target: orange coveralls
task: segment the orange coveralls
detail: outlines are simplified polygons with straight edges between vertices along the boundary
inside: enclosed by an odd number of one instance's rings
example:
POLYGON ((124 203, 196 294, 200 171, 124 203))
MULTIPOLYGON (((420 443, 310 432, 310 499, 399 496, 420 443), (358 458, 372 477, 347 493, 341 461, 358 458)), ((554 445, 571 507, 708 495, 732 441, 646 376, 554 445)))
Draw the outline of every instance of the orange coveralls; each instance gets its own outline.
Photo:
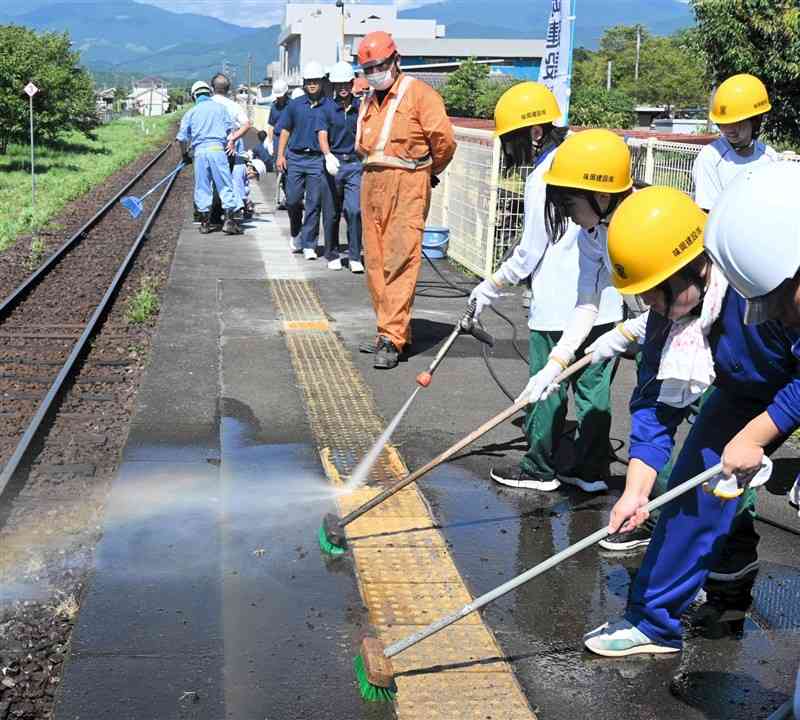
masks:
POLYGON ((363 101, 359 121, 357 149, 364 159, 361 193, 362 232, 367 282, 377 320, 377 334, 387 337, 400 351, 411 342, 411 310, 421 263, 421 248, 423 231, 430 204, 431 176, 440 174, 452 160, 456 147, 453 130, 440 95, 426 83, 400 73, 380 106, 373 92, 363 101), (385 127, 388 116, 391 124, 385 127))

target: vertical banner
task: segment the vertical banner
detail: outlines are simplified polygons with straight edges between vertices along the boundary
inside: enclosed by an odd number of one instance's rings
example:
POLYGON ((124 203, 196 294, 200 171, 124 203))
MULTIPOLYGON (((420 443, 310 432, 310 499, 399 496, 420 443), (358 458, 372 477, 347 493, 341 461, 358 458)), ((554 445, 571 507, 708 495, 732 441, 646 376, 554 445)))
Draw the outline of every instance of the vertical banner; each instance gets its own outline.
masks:
POLYGON ((565 127, 568 123, 572 73, 572 54, 574 38, 575 6, 577 0, 551 0, 551 11, 548 21, 545 39, 545 48, 539 73, 539 81, 549 87, 554 93, 563 112, 562 123, 565 127))

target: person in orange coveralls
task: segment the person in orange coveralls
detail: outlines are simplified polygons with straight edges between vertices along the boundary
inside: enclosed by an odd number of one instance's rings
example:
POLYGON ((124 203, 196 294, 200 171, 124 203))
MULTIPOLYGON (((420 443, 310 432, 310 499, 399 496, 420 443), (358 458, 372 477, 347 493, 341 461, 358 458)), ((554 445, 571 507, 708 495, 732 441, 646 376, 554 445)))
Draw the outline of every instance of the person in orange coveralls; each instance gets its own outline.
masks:
POLYGON ((404 74, 400 68, 400 58, 395 42, 388 33, 377 31, 365 36, 358 49, 358 59, 371 90, 361 103, 356 142, 356 148, 364 163, 361 194, 361 207, 367 283, 377 320, 377 337, 359 346, 361 352, 375 353, 374 368, 389 369, 397 366, 401 351, 411 342, 411 309, 420 268, 422 235, 429 208, 432 185, 438 183, 436 176, 447 167, 456 150, 453 130, 440 95, 427 84, 404 74))

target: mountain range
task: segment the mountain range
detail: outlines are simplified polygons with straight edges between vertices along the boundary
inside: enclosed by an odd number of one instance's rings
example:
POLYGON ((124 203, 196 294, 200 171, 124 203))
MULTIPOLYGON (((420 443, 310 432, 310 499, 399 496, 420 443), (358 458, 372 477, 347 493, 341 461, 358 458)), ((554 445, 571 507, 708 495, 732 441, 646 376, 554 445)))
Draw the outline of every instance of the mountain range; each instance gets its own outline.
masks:
MULTIPOLYGON (((76 49, 80 50, 83 64, 95 71, 136 75, 157 74, 167 78, 179 79, 208 76, 227 62, 236 67, 239 79, 246 79, 250 61, 254 80, 264 76, 266 65, 277 57, 276 41, 280 31, 279 25, 260 27, 260 19, 254 16, 252 28, 200 14, 170 12, 161 7, 132 0, 1 0, 0 5, 0 23, 15 23, 41 31, 68 31, 76 49)), ((507 38, 542 37, 550 5, 549 0, 491 0, 491 22, 486 22, 487 0, 445 0, 399 12, 402 18, 433 18, 446 25, 448 36, 465 38, 496 37, 507 38)), ((576 46, 595 47, 605 28, 611 25, 641 23, 657 34, 667 34, 693 23, 692 10, 680 0, 577 0, 576 46)))

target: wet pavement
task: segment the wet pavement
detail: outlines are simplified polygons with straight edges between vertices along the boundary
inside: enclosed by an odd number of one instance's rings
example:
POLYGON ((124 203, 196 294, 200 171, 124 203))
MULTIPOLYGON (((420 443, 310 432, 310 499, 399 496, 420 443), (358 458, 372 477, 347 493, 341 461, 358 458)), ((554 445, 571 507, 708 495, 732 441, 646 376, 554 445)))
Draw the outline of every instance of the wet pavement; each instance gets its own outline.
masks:
MULTIPOLYGON (((297 383, 265 281, 263 245, 243 242, 228 266, 222 249, 199 253, 200 236, 191 236, 192 247, 176 258, 173 295, 162 322, 170 338, 158 347, 114 495, 94 582, 84 602, 57 718, 353 718, 391 717, 391 708, 361 703, 349 664, 366 621, 349 554, 335 561, 320 556, 315 537, 322 515, 333 508, 333 496, 321 468, 297 383)), ((797 536, 760 524, 762 562, 752 611, 734 637, 688 639, 680 656, 612 660, 590 657, 582 648, 582 633, 620 615, 642 553, 619 556, 592 548, 486 608, 482 614, 539 718, 765 718, 788 697, 800 657, 800 572, 797 536)), ((616 462, 613 492, 599 497, 568 489, 546 494, 500 488, 487 477, 491 464, 517 461, 524 449, 518 420, 493 431, 419 483, 463 580, 475 597, 603 526, 621 484, 624 465, 616 462)), ((324 262, 300 264, 286 253, 286 260, 266 268, 271 277, 305 277, 313 280, 326 314, 372 392, 377 409, 387 421, 402 406, 465 303, 425 265, 414 313, 415 342, 408 357, 393 372, 378 372, 356 346, 375 332, 363 276, 326 271, 324 262)), ((462 336, 399 427, 394 439, 408 467, 416 468, 511 404, 488 374, 477 341, 462 336)), ((512 345, 509 325, 487 312, 484 323, 498 340, 490 362, 497 376, 516 395, 528 374, 512 345)), ((627 402, 633 382, 632 365, 622 363, 614 385, 614 449, 623 461, 627 444, 627 402)), ((527 353, 526 312, 516 293, 500 300, 499 307, 514 320, 522 353, 527 353)), ((762 493, 760 513, 800 528, 783 496, 762 493)), ((783 484, 798 470, 797 451, 786 450, 776 472, 783 484)), ((471 284, 441 260, 436 265, 455 283, 471 284)), ((286 242, 285 215, 275 220, 286 242)))

